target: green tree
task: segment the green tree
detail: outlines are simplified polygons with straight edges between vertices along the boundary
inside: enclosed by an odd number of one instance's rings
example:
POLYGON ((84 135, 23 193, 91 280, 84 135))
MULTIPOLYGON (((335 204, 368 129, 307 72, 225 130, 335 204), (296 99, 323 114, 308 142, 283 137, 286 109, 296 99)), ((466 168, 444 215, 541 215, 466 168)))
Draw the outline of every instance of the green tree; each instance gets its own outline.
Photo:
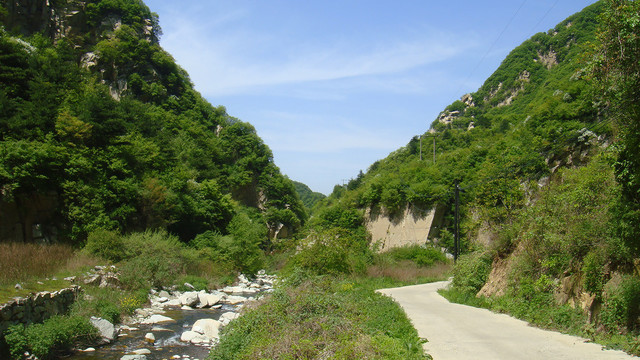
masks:
POLYGON ((622 188, 623 199, 619 211, 620 223, 618 227, 622 236, 630 241, 633 248, 639 251, 640 225, 637 220, 640 216, 640 2, 627 0, 607 0, 605 9, 600 18, 601 26, 598 36, 600 44, 594 59, 591 64, 594 74, 604 95, 602 105, 615 120, 618 126, 618 158, 615 164, 616 177, 622 188))

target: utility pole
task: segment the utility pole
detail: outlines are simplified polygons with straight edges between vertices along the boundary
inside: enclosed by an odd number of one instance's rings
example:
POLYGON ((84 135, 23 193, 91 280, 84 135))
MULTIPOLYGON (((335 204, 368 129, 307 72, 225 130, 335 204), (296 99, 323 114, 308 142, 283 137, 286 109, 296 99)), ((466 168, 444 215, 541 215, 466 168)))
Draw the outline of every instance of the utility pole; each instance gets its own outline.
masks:
POLYGON ((454 237, 454 263, 457 262, 458 257, 460 250, 459 227, 459 194, 460 188, 458 179, 455 182, 455 214, 454 237))
POLYGON ((436 157, 436 143, 435 132, 433 135, 433 162, 435 165, 436 157))

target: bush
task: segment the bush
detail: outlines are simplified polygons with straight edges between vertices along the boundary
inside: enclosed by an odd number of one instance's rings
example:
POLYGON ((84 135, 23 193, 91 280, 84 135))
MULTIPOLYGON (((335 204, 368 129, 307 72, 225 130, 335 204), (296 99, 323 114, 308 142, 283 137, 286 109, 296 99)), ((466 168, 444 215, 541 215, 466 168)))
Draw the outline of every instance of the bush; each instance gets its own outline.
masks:
POLYGON ((303 276, 301 282, 286 281, 287 286, 276 291, 259 306, 249 310, 240 318, 225 328, 220 342, 211 352, 209 359, 317 359, 321 358, 346 359, 425 359, 420 339, 404 312, 392 299, 348 281, 343 281, 330 277, 313 277, 303 276))
POLYGON ((133 291, 88 286, 83 289, 87 296, 79 297, 74 303, 72 307, 71 314, 87 318, 94 316, 103 318, 115 324, 119 323, 123 315, 131 315, 138 308, 142 307, 147 300, 147 293, 146 289, 142 289, 133 291))
POLYGON ((618 282, 611 282, 605 286, 604 296, 604 302, 600 316, 600 320, 601 324, 611 331, 617 331, 624 332, 636 329, 638 325, 637 321, 640 314, 640 279, 634 276, 626 275, 618 282))
POLYGON ((173 284, 179 276, 186 273, 188 269, 195 266, 197 262, 197 252, 184 246, 177 238, 163 231, 148 231, 141 233, 134 233, 121 239, 125 248, 125 259, 120 263, 121 279, 129 289, 135 289, 153 287, 159 287, 163 285, 173 284))
POLYGON ((445 255, 440 250, 433 247, 425 247, 418 245, 407 245, 402 247, 393 248, 387 251, 386 254, 381 254, 388 256, 397 261, 406 260, 410 260, 423 267, 431 266, 437 262, 446 262, 447 260, 445 255))
POLYGON ((251 218, 247 213, 239 212, 228 225, 229 235, 223 235, 218 232, 211 231, 207 231, 198 235, 191 241, 191 245, 205 254, 207 258, 216 263, 231 263, 233 268, 238 271, 248 274, 254 274, 263 267, 265 262, 264 253, 259 246, 267 240, 266 227, 259 220, 251 218))
POLYGON ((316 274, 321 275, 356 274, 363 274, 366 270, 367 265, 371 262, 372 255, 368 245, 367 238, 344 229, 336 228, 319 231, 312 234, 305 239, 306 243, 302 245, 302 249, 296 254, 288 265, 288 269, 297 268, 316 274))
POLYGON ((584 288, 588 292, 595 295, 599 299, 601 298, 604 284, 604 268, 605 258, 601 251, 590 251, 584 259, 582 268, 584 288))
POLYGON ((113 231, 103 229, 99 229, 89 233, 84 250, 90 254, 112 262, 117 263, 125 258, 125 249, 124 244, 120 235, 113 231))
POLYGON ((473 253, 461 256, 454 268, 454 277, 452 283, 453 287, 464 293, 476 294, 486 282, 491 269, 492 261, 491 253, 478 251, 473 253))
POLYGON ((48 359, 53 357, 56 352, 68 350, 73 346, 79 344, 87 343, 97 337, 97 330, 86 318, 78 316, 54 316, 47 320, 41 324, 35 324, 27 326, 21 325, 15 325, 10 327, 6 332, 5 339, 9 347, 12 358, 19 359, 27 351, 41 359, 48 359))

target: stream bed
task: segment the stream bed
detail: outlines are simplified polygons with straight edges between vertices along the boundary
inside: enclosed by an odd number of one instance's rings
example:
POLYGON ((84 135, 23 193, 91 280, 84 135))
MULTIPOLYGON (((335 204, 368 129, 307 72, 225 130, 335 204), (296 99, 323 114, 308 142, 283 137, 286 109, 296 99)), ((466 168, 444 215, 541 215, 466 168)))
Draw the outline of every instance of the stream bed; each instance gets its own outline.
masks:
POLYGON ((122 330, 117 340, 110 344, 98 347, 92 352, 77 352, 65 359, 80 360, 119 360, 125 355, 140 349, 147 349, 152 352, 146 355, 148 360, 155 360, 170 359, 177 354, 181 358, 198 359, 203 360, 209 355, 210 347, 200 346, 180 341, 181 334, 190 328, 198 319, 219 319, 221 314, 226 311, 233 311, 233 305, 224 305, 219 309, 201 309, 187 310, 177 309, 167 310, 163 315, 172 318, 175 322, 152 325, 139 324, 134 327, 139 330, 122 330), (155 337, 155 342, 152 344, 145 339, 146 333, 152 333, 155 337))
POLYGON ((210 319, 220 321, 224 327, 230 320, 224 318, 230 314, 236 316, 245 302, 260 296, 272 288, 273 277, 265 279, 268 275, 258 276, 259 285, 253 282, 244 281, 237 286, 226 288, 216 294, 224 294, 218 303, 202 308, 202 302, 196 307, 187 307, 179 303, 187 294, 177 293, 173 298, 172 303, 165 298, 162 303, 158 303, 159 296, 150 296, 152 307, 147 309, 147 320, 150 314, 158 314, 172 319, 172 321, 150 324, 146 324, 142 321, 120 327, 117 339, 109 344, 101 346, 96 346, 94 351, 76 351, 64 359, 77 360, 121 360, 125 355, 142 354, 135 351, 143 351, 144 359, 151 360, 176 359, 203 360, 207 358, 212 344, 217 343, 217 337, 203 345, 181 340, 181 336, 189 332, 198 331, 194 325, 198 320, 210 319), (146 337, 148 333, 153 334, 154 342, 149 341, 146 337))

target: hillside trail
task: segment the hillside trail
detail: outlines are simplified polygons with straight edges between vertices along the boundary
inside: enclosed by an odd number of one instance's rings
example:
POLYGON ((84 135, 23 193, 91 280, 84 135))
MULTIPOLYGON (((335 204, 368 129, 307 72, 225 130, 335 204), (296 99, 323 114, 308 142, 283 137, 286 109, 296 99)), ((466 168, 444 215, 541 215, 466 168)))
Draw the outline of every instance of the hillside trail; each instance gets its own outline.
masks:
POLYGON ((449 302, 437 293, 438 289, 447 287, 448 281, 427 284, 378 290, 378 292, 392 297, 405 311, 417 330, 420 337, 428 339, 423 348, 436 360, 457 360, 472 359, 476 360, 525 359, 563 359, 639 359, 621 351, 605 350, 599 344, 587 343, 585 339, 532 327, 527 323, 504 314, 497 314, 485 309, 481 309, 449 302))

